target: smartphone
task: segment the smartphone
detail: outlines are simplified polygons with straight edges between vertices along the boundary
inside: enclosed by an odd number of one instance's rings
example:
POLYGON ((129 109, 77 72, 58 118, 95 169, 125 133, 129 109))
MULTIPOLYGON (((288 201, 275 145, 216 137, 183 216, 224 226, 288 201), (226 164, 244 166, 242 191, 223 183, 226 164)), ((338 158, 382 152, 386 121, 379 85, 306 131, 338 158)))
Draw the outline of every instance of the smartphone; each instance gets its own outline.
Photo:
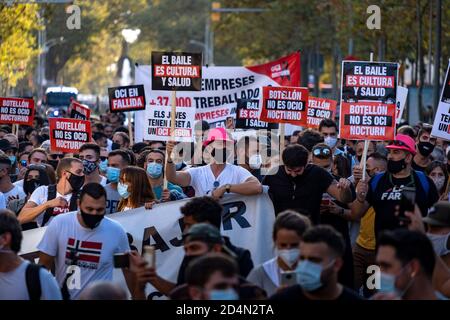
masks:
POLYGON ((281 272, 281 285, 284 286, 289 286, 296 285, 297 283, 297 273, 294 271, 287 271, 285 272, 281 272))
POLYGON ((114 268, 129 268, 129 253, 116 253, 118 254, 114 254, 113 258, 114 268))
POLYGON ((143 251, 143 258, 147 263, 147 265, 153 268, 155 268, 156 264, 155 250, 154 246, 144 246, 143 251))
POLYGON ((403 221, 409 223, 410 219, 405 216, 405 212, 407 211, 414 212, 416 200, 416 189, 413 187, 404 187, 401 193, 400 206, 399 214, 398 217, 399 221, 403 221))

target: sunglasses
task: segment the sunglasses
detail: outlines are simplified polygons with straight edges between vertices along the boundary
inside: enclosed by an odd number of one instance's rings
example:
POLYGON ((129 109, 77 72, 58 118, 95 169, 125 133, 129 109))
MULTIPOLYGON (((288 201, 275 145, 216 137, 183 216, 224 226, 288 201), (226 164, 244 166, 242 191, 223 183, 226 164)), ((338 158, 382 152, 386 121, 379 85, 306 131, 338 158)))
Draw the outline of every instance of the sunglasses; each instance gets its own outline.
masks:
POLYGON ((48 156, 50 157, 50 158, 54 160, 59 159, 63 159, 64 157, 64 155, 62 154, 52 154, 48 156))
POLYGON ((313 149, 312 152, 315 157, 319 157, 328 158, 331 156, 331 150, 328 148, 323 147, 320 147, 313 149))
POLYGON ((403 142, 398 140, 394 140, 390 142, 389 145, 391 145, 405 147, 409 148, 410 147, 403 142))

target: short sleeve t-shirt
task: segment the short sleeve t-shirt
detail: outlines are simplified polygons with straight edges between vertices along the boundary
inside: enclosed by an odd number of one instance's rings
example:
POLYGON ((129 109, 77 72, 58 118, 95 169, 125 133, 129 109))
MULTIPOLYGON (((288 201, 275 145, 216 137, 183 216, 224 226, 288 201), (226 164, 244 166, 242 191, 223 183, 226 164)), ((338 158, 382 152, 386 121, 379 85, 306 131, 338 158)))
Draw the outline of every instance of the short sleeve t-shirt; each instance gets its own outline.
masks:
MULTIPOLYGON (((26 278, 25 273, 30 261, 23 260, 21 264, 15 269, 9 272, 0 272, 0 300, 30 300, 26 283, 26 278)), ((61 300, 62 298, 60 289, 55 279, 52 274, 48 272, 45 268, 41 268, 39 274, 41 289, 41 300, 61 300)))
MULTIPOLYGON (((294 301, 311 300, 303 294, 303 288, 299 285, 294 285, 282 290, 269 298, 269 300, 276 301, 294 301)), ((343 287, 341 294, 334 300, 339 301, 347 301, 364 300, 357 293, 346 287, 343 287)))
POLYGON ((80 269, 80 288, 68 288, 72 299, 76 299, 89 283, 102 280, 107 281, 111 281, 113 276, 113 255, 116 253, 125 253, 130 251, 128 240, 126 233, 122 226, 117 222, 106 217, 101 222, 97 228, 93 229, 84 228, 77 219, 78 212, 73 212, 56 216, 47 228, 43 237, 37 248, 42 252, 51 256, 55 257, 55 268, 56 278, 60 286, 62 287, 66 274, 67 268, 71 265, 77 265, 80 269))
POLYGON ((269 194, 272 200, 276 214, 285 210, 290 209, 298 211, 309 216, 314 224, 320 223, 320 205, 322 200, 322 196, 327 190, 334 180, 332 175, 324 169, 312 164, 307 164, 302 175, 293 178, 286 173, 284 166, 279 166, 277 172, 273 174, 266 175, 261 184, 269 186, 269 194))
MULTIPOLYGON (((48 201, 48 186, 40 186, 32 193, 28 201, 32 202, 39 206, 48 201)), ((53 217, 62 213, 66 213, 70 211, 69 207, 71 198, 72 197, 72 193, 67 194, 63 195, 57 192, 55 197, 63 197, 67 202, 67 206, 63 207, 55 207, 53 210, 53 215, 48 222, 50 222, 53 217)), ((43 211, 36 219, 38 226, 42 226, 45 211, 43 211)))
POLYGON ((6 204, 6 200, 4 194, 0 192, 0 209, 5 209, 7 207, 6 204))
POLYGON ((208 194, 217 186, 222 186, 228 184, 239 184, 245 182, 249 178, 253 176, 249 171, 239 166, 227 163, 223 170, 217 178, 215 178, 211 170, 211 166, 209 165, 198 167, 190 168, 185 171, 190 174, 191 180, 190 185, 194 188, 196 197, 204 196, 208 194))
POLYGON ((107 199, 106 214, 110 214, 115 213, 117 212, 117 208, 121 198, 117 190, 113 188, 111 184, 106 184, 105 189, 107 195, 107 199))
POLYGON ((8 192, 4 193, 3 193, 5 197, 6 202, 6 206, 8 205, 10 201, 17 199, 19 200, 25 198, 26 198, 26 194, 24 193, 23 188, 17 186, 13 186, 15 187, 8 192))
POLYGON ((383 174, 376 185, 375 191, 373 188, 373 177, 369 182, 369 187, 366 199, 369 204, 375 209, 375 237, 378 237, 379 233, 384 230, 392 230, 400 227, 399 221, 395 214, 395 207, 400 204, 403 187, 416 187, 416 202, 423 216, 427 215, 429 209, 439 198, 436 188, 432 180, 428 176, 427 178, 429 186, 429 191, 426 193, 415 171, 413 171, 411 176, 404 178, 397 179, 393 177, 388 173, 383 174))

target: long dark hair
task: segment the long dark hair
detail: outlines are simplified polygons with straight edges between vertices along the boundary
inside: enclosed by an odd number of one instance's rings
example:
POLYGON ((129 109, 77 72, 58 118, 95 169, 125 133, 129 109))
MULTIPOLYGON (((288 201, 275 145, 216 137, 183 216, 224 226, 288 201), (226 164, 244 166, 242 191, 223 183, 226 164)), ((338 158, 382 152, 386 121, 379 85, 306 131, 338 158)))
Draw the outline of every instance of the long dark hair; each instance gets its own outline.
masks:
POLYGON ((449 173, 448 175, 447 169, 445 164, 439 161, 433 161, 426 167, 425 172, 427 176, 430 176, 431 173, 435 168, 440 167, 444 174, 445 180, 444 184, 441 190, 438 190, 440 196, 441 195, 445 192, 448 183, 449 177, 449 173))
POLYGON ((50 180, 48 176, 47 172, 44 166, 38 165, 30 165, 29 167, 28 165, 26 172, 24 176, 24 182, 23 186, 24 192, 28 195, 32 193, 38 186, 48 185, 50 184, 50 180), (27 178, 30 171, 38 171, 39 173, 39 180, 38 185, 33 186, 27 183, 27 178))
POLYGON ((122 211, 126 207, 138 208, 139 207, 144 206, 145 203, 150 201, 155 200, 155 197, 150 183, 146 171, 142 168, 134 166, 130 166, 121 170, 120 177, 120 181, 128 182, 129 187, 128 191, 131 195, 126 199, 121 199, 118 205, 118 211, 122 211))

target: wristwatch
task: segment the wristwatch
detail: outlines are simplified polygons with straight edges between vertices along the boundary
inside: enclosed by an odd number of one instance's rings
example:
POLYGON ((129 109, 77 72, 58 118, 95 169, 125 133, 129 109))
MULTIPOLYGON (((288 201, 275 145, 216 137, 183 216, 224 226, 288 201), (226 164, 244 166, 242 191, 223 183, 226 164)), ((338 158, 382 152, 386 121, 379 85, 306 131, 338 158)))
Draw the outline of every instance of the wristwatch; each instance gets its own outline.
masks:
POLYGON ((231 185, 230 184, 226 184, 225 187, 226 193, 230 193, 231 185))

